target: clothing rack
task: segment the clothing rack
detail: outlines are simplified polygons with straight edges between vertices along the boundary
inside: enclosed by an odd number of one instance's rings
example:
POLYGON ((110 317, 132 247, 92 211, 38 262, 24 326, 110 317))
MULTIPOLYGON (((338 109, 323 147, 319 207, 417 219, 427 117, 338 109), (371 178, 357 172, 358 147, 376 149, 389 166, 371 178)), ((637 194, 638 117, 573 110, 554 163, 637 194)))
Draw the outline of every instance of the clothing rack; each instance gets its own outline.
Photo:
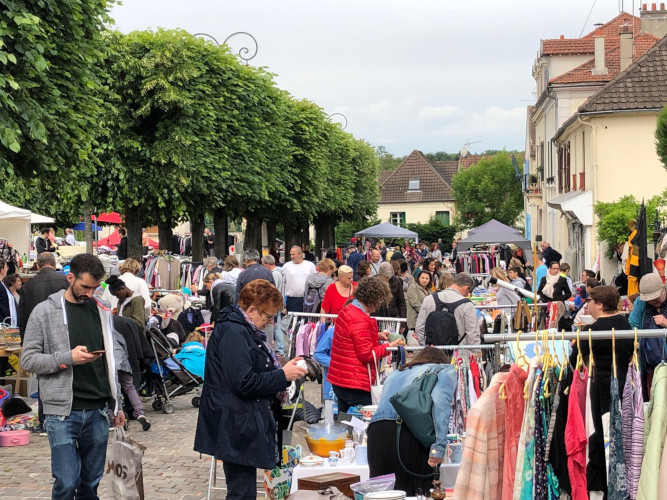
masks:
MULTIPOLYGON (((639 329, 635 330, 617 330, 613 332, 614 339, 634 339, 636 335, 639 338, 662 338, 667 340, 667 329, 639 329)), ((539 336, 540 332, 526 332, 518 335, 504 334, 489 334, 483 335, 484 342, 495 343, 518 341, 534 341, 537 334, 538 340, 542 340, 539 336)), ((593 340, 608 340, 612 339, 612 330, 600 331, 591 331, 589 335, 589 330, 579 330, 579 339, 587 341, 589 336, 593 340)), ((552 332, 553 331, 557 334, 555 339, 573 340, 577 340, 577 332, 567 332, 563 334, 553 328, 549 330, 541 330, 541 332, 546 331, 552 332)))

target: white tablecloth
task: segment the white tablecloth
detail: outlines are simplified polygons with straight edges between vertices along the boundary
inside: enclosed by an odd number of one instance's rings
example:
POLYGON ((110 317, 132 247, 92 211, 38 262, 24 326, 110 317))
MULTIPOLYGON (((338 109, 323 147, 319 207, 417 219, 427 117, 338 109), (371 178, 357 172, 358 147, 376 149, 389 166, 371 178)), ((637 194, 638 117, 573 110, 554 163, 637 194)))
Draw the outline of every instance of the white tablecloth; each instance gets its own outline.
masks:
MULTIPOLYGON (((299 465, 294 468, 292 475, 290 494, 298 490, 298 480, 302 478, 335 472, 347 473, 359 475, 361 482, 369 479, 369 465, 348 464, 333 466, 328 465, 316 466, 305 466, 299 465)), ((443 486, 447 488, 453 488, 459 466, 459 464, 441 464, 440 476, 443 481, 443 486)))

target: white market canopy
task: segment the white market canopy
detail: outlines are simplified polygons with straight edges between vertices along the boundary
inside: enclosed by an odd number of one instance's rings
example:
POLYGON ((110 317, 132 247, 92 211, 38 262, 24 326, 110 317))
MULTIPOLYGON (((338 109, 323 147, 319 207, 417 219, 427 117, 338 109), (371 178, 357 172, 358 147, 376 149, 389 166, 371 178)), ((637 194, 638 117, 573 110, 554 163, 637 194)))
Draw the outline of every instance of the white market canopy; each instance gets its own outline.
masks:
POLYGON ((414 232, 389 223, 382 223, 370 227, 356 233, 354 235, 358 237, 377 238, 410 238, 414 239, 418 238, 418 234, 414 232))
POLYGON ((0 201, 0 238, 6 239, 21 254, 28 253, 29 249, 31 216, 31 211, 12 206, 0 201))
POLYGON ((532 253, 531 242, 522 236, 519 230, 505 225, 493 219, 492 220, 476 228, 470 230, 467 237, 459 241, 457 247, 458 251, 463 251, 477 245, 508 244, 513 244, 525 250, 525 255, 528 260, 532 260, 532 253))
POLYGON ((31 215, 30 220, 31 224, 51 224, 55 223, 55 219, 53 218, 38 214, 34 213, 31 213, 31 215))

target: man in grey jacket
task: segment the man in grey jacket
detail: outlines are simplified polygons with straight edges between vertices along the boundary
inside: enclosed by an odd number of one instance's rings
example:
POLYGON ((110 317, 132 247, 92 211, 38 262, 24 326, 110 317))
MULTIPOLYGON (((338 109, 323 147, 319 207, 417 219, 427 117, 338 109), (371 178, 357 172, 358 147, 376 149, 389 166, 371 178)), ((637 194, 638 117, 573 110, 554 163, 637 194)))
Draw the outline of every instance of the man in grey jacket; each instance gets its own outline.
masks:
POLYGON ((117 378, 117 362, 114 353, 113 323, 109 307, 91 297, 104 276, 104 268, 98 258, 89 254, 81 254, 73 257, 67 277, 69 287, 53 294, 45 301, 35 307, 26 327, 21 362, 25 369, 38 375, 45 416, 44 426, 47 432, 51 449, 52 474, 55 479, 52 492, 53 498, 97 498, 97 488, 103 475, 110 421, 118 428, 124 424, 124 415, 120 407, 121 394, 117 378))
MULTIPOLYGON (((475 307, 473 303, 469 302, 461 305, 455 309, 454 315, 458 329, 459 339, 463 339, 460 345, 476 345, 480 344, 480 333, 479 324, 475 307)), ((453 283, 448 289, 437 292, 440 300, 445 303, 453 303, 467 297, 473 288, 474 283, 471 276, 467 273, 455 273, 453 283)), ((416 322, 415 333, 420 344, 424 346, 425 338, 425 325, 427 316, 435 310, 435 302, 432 294, 424 299, 416 322)))

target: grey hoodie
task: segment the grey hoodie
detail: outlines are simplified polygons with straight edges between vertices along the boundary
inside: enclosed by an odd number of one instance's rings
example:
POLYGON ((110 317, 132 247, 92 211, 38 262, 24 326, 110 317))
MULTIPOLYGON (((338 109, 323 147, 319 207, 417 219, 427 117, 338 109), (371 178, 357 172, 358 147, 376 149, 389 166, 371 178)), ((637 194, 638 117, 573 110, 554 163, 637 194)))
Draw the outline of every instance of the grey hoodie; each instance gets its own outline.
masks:
MULTIPOLYGON (((43 402, 45 414, 68 416, 71 411, 73 396, 73 362, 68 330, 63 309, 65 289, 48 296, 47 300, 38 304, 31 314, 26 327, 21 362, 25 370, 38 374, 40 388, 40 398, 43 402)), ((97 300, 103 331, 107 372, 113 400, 108 404, 116 415, 120 405, 121 392, 117 377, 117 361, 114 351, 118 352, 114 337, 111 313, 106 303, 97 300)))
POLYGON ((333 284, 333 279, 325 274, 321 273, 316 273, 309 275, 305 282, 304 297, 306 296, 309 289, 318 289, 321 302, 324 298, 325 292, 329 285, 333 284))

